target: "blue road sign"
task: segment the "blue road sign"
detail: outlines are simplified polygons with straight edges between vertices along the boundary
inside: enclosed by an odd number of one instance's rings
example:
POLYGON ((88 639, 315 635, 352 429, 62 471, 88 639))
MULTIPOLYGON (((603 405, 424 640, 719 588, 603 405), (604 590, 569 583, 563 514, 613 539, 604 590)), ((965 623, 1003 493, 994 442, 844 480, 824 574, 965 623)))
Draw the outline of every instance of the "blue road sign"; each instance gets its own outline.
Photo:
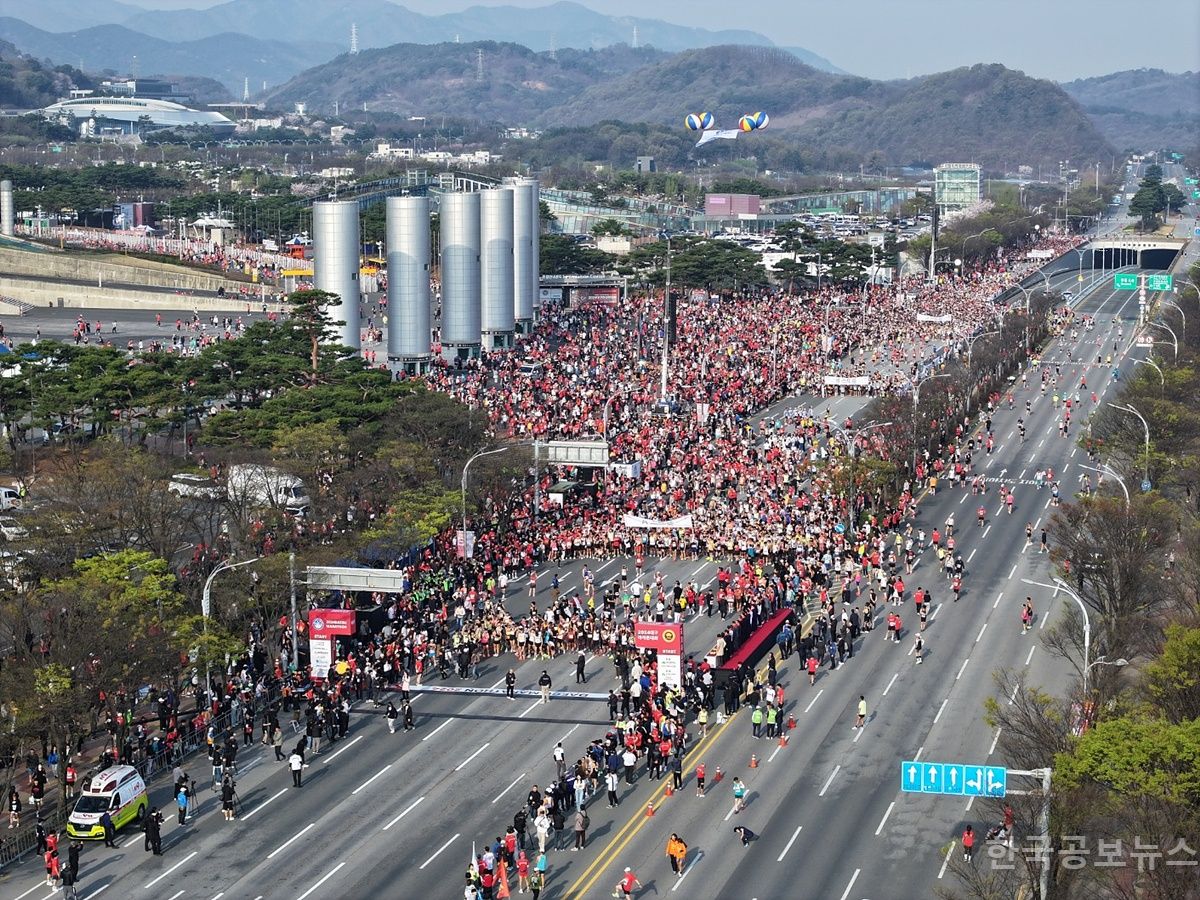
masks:
POLYGON ((1004 767, 949 763, 905 761, 901 763, 901 789, 905 792, 931 794, 1000 797, 1006 796, 1007 771, 1004 767))

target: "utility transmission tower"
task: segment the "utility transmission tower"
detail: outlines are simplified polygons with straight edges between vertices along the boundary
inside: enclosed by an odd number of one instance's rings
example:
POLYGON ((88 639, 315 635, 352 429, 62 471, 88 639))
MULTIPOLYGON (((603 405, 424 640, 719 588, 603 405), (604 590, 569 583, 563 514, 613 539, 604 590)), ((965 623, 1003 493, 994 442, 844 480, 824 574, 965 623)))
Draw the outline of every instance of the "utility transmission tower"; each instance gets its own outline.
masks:
POLYGON ((249 94, 248 77, 244 77, 243 94, 243 102, 249 102, 249 94))
POLYGON ((639 46, 639 37, 638 26, 635 24, 633 27, 632 45, 633 49, 637 49, 639 46))
POLYGON ((484 77, 483 53, 482 49, 476 49, 476 78, 478 82, 484 82, 484 77))
POLYGON ((351 24, 350 41, 350 54, 354 55, 359 52, 358 39, 358 31, 356 22, 351 24))

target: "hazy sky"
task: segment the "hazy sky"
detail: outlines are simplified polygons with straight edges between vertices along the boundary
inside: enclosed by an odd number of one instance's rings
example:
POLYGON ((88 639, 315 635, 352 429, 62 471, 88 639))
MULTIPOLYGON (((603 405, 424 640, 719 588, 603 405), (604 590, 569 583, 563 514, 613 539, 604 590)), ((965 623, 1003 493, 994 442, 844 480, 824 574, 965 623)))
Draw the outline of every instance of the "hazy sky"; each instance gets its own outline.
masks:
MULTIPOLYGON (((888 0, 596 0, 585 0, 584 5, 611 15, 630 15, 710 28, 743 28, 766 34, 778 45, 806 47, 851 72, 872 77, 904 77, 981 62, 998 62, 1036 76, 1064 80, 1132 68, 1155 67, 1177 72, 1200 70, 1200 2, 1196 0, 888 0)), ((404 0, 402 5, 427 15, 482 5, 545 6, 549 0, 404 0)), ((149 8, 207 7, 224 0, 124 0, 149 8)))

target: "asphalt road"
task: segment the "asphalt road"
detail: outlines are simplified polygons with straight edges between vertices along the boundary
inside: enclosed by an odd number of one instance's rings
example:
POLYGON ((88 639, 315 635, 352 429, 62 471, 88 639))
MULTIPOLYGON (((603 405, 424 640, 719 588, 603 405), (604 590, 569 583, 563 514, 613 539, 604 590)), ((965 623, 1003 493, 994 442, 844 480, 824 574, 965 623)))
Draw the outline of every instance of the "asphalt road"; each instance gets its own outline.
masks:
MULTIPOLYGON (((971 820, 979 831, 990 824, 981 810, 955 798, 929 798, 898 794, 899 762, 908 759, 995 763, 995 735, 982 721, 983 702, 992 692, 991 672, 1001 665, 1025 669, 1031 682, 1053 690, 1063 684, 1070 667, 1047 654, 1037 638, 1064 602, 1035 594, 1036 629, 1022 636, 1017 617, 1026 590, 1021 577, 1047 580, 1047 559, 1025 545, 1024 524, 1047 522, 1049 494, 1029 484, 1034 470, 1051 465, 1071 492, 1083 457, 1073 443, 1084 416, 1076 414, 1070 440, 1057 436, 1058 414, 1032 383, 1017 392, 1017 409, 995 414, 996 451, 979 467, 1010 485, 1017 479, 1015 514, 1000 513, 997 492, 988 493, 989 528, 976 528, 970 491, 942 491, 922 502, 919 524, 929 530, 954 511, 969 576, 957 605, 927 551, 909 585, 932 587, 936 604, 920 668, 910 653, 916 616, 906 607, 906 633, 900 645, 889 645, 880 629, 860 641, 852 661, 835 672, 822 671, 814 688, 787 663, 781 670, 796 728, 787 747, 752 739, 745 714, 735 716, 692 749, 683 791, 668 799, 642 774, 615 811, 593 803, 588 847, 582 852, 551 852, 546 898, 608 896, 625 866, 632 866, 646 886, 640 897, 672 894, 728 898, 864 898, 929 896, 938 881, 944 847, 971 820), (669 832, 678 831, 691 846, 686 877, 675 881, 662 851, 669 832), (728 776, 703 798, 695 797, 691 771, 700 759, 728 776), (728 779, 737 774, 750 787, 749 809, 733 818, 728 779), (858 695, 866 695, 871 715, 864 731, 851 729, 858 695), (1012 429, 1027 397, 1034 404, 1024 444, 1012 429), (761 836, 746 849, 733 839, 732 825, 743 822, 761 836), (644 816, 647 801, 659 806, 654 818, 644 816), (751 752, 759 756, 758 769, 747 768, 751 752)), ((194 823, 176 827, 168 787, 159 786, 151 798, 167 812, 164 857, 146 855, 138 833, 124 833, 116 851, 90 844, 83 853, 79 895, 189 900, 398 896, 459 898, 471 847, 501 835, 531 784, 553 779, 552 747, 561 739, 571 760, 609 724, 604 703, 583 698, 536 699, 434 692, 418 696, 416 732, 389 736, 382 715, 368 705, 356 707, 349 738, 311 757, 303 789, 293 789, 286 768, 256 747, 242 758, 238 787, 243 805, 240 821, 223 822, 215 794, 207 794, 194 823)), ((1137 301, 1102 288, 1078 307, 1098 315, 1098 329, 1079 338, 1094 362, 1094 339, 1119 315, 1128 341, 1137 301)), ((0 893, 12 900, 52 900, 36 863, 26 863, 0 879, 0 893)), ((566 658, 520 665, 518 686, 531 690, 544 666, 560 690, 574 691, 572 660, 566 658)), ((693 577, 702 587, 715 576, 716 562, 659 561, 668 584, 693 577)), ((1090 389, 1109 389, 1110 370, 1068 361, 1061 341, 1045 357, 1063 361, 1068 384, 1086 370, 1090 389)), ((704 617, 686 625, 687 652, 704 653, 720 626, 704 617)), ((592 659, 583 691, 603 693, 615 683, 607 661, 592 659)), ((485 665, 476 686, 498 688, 509 658, 485 665)), ((561 567, 562 591, 579 590, 581 561, 561 567)), ((621 561, 590 562, 601 582, 619 574, 621 561)), ((513 610, 528 606, 523 582, 511 589, 513 610)), ((195 759, 190 773, 203 785, 208 769, 195 759)), ((548 602, 549 578, 539 579, 539 605, 548 602)))

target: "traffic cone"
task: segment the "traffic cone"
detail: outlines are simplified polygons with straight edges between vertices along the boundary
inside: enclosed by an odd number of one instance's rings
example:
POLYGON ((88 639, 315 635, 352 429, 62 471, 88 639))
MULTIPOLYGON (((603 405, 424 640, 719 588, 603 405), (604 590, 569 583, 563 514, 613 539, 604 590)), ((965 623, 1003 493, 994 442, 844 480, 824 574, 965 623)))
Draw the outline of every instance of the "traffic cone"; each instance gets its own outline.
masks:
POLYGON ((787 729, 791 730, 796 728, 796 721, 794 715, 789 714, 787 725, 787 729))
POLYGON ((654 807, 652 802, 648 802, 646 808, 646 817, 654 817, 655 813, 654 807))
POLYGON ((670 783, 668 783, 665 788, 665 796, 669 797, 673 796, 674 792, 673 785, 670 783))
POLYGON ((749 764, 749 768, 758 768, 758 762, 756 754, 752 754, 752 756, 749 764))
POLYGON ((779 743, 778 747, 786 747, 788 743, 788 737, 785 731, 780 734, 779 743))
POLYGON ((723 773, 720 767, 717 765, 713 779, 713 784, 719 783, 723 778, 723 773))

